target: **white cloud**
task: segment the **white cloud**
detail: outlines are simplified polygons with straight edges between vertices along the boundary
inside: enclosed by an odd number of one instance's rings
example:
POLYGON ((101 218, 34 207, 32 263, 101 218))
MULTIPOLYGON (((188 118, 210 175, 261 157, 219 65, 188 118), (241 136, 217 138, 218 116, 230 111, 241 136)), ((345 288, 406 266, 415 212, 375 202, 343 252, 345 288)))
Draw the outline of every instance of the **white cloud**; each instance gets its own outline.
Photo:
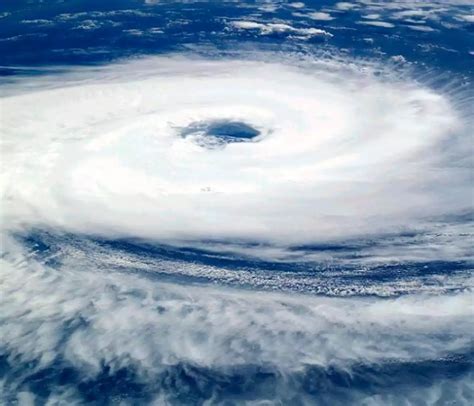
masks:
POLYGON ((381 27, 388 28, 393 28, 396 26, 393 24, 388 22, 382 21, 360 21, 356 22, 359 24, 366 25, 381 27))
POLYGON ((379 14, 370 14, 366 15, 364 15, 361 17, 365 19, 376 20, 378 19, 382 16, 379 14))
POLYGON ((95 30, 101 28, 102 24, 102 23, 96 20, 83 20, 76 26, 72 29, 79 29, 88 31, 91 30, 95 30))
MULTIPOLYGON (((70 230, 161 239, 244 239, 292 244, 390 231, 398 228, 429 224, 426 218, 467 208, 469 191, 468 170, 447 165, 441 170, 433 164, 447 159, 438 145, 455 131, 460 134, 467 130, 462 117, 448 98, 420 85, 378 79, 344 62, 329 62, 299 69, 284 64, 234 61, 200 61, 170 58, 158 58, 118 65, 88 75, 79 69, 77 77, 87 76, 75 85, 53 77, 37 82, 44 90, 33 92, 35 82, 17 86, 18 93, 3 100, 3 163, 2 193, 9 197, 4 204, 5 226, 15 227, 21 224, 59 226, 70 230), (262 133, 260 142, 233 144, 219 151, 206 149, 179 135, 179 129, 194 123, 224 119, 241 120, 259 129, 262 133), (415 162, 411 161, 413 154, 422 154, 424 158, 415 162)), ((270 25, 269 30, 292 30, 285 25, 270 25)), ((461 153, 470 151, 469 144, 462 144, 461 153)))
POLYGON ((311 12, 313 13, 309 13, 308 16, 309 17, 314 20, 329 21, 335 19, 329 13, 323 12, 311 12))
POLYGON ((297 8, 298 9, 303 8, 305 7, 305 3, 301 2, 291 2, 293 3, 289 3, 288 5, 293 8, 297 8))
POLYGON ((282 23, 260 23, 252 21, 244 21, 235 21, 231 23, 232 26, 239 29, 248 30, 259 30, 262 35, 267 35, 275 33, 284 33, 300 35, 305 37, 322 36, 330 37, 333 35, 328 32, 324 30, 315 28, 296 28, 288 24, 282 23))
POLYGON ((415 17, 420 18, 427 18, 431 16, 433 16, 433 10, 419 9, 407 9, 409 10, 405 10, 397 12, 393 14, 392 14, 391 18, 396 19, 402 19, 415 17))
MULTIPOLYGON (((0 343, 4 351, 18 364, 29 364, 27 374, 54 369, 59 359, 79 373, 82 379, 93 380, 106 367, 112 372, 125 368, 136 370, 143 382, 157 382, 162 372, 171 367, 187 363, 200 368, 227 373, 240 366, 263 365, 282 376, 282 392, 288 392, 292 387, 284 377, 294 377, 309 367, 334 368, 350 372, 360 364, 382 366, 388 363, 421 362, 441 359, 453 353, 462 353, 470 344, 472 327, 471 294, 467 292, 441 296, 419 295, 381 300, 374 298, 332 298, 232 290, 221 287, 184 286, 151 280, 146 273, 135 274, 88 266, 89 253, 63 256, 65 262, 57 269, 42 265, 7 238, 8 257, 2 257, 0 312, 2 316, 0 343)), ((24 392, 20 397, 26 402, 34 396, 24 392)))
POLYGON ((408 25, 409 28, 416 31, 425 32, 432 32, 436 30, 434 28, 424 25, 408 25))
POLYGON ((45 19, 33 19, 31 20, 22 20, 21 23, 26 24, 47 25, 53 24, 53 21, 45 19))
POLYGON ((391 58, 394 62, 401 63, 406 63, 406 58, 401 55, 394 55, 396 56, 392 56, 391 58))
POLYGON ((337 2, 335 6, 337 9, 346 11, 347 10, 351 10, 359 7, 358 6, 358 5, 354 3, 346 2, 337 2))
POLYGON ((472 15, 460 15, 456 16, 456 19, 467 22, 474 23, 474 14, 470 14, 472 15))
POLYGON ((232 25, 237 28, 242 29, 265 29, 266 25, 266 24, 254 22, 255 21, 247 21, 243 20, 245 21, 236 21, 232 22, 232 25))
POLYGON ((142 36, 144 35, 144 31, 137 29, 126 29, 128 30, 123 30, 124 33, 131 36, 142 36))

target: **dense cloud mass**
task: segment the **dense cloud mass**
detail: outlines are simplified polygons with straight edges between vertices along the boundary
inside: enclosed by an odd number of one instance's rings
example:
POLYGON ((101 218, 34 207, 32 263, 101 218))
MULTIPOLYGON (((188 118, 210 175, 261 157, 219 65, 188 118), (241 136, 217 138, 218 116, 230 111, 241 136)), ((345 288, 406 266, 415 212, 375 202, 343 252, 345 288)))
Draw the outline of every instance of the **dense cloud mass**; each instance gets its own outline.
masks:
POLYGON ((8 222, 16 226, 22 223, 60 226, 76 231, 89 231, 168 239, 245 239, 269 242, 304 243, 401 229, 424 224, 436 216, 469 209, 468 170, 454 166, 447 161, 442 143, 454 135, 468 132, 466 124, 448 97, 414 83, 375 77, 372 66, 346 68, 347 61, 309 61, 297 67, 274 62, 213 61, 167 57, 128 63, 99 70, 79 71, 66 77, 64 86, 57 87, 57 77, 43 78, 34 91, 8 97, 4 102, 6 168, 4 172, 8 222), (199 144, 195 137, 181 137, 181 132, 194 123, 211 123, 220 120, 242 122, 258 130, 259 135, 250 142, 232 143, 217 149, 207 147, 203 133, 199 144))

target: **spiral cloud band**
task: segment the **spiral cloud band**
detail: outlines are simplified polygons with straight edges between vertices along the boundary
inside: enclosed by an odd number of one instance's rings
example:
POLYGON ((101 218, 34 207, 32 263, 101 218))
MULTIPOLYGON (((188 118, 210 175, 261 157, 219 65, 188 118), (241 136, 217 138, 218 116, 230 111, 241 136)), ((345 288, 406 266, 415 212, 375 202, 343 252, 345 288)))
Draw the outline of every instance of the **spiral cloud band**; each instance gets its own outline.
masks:
POLYGON ((472 281, 465 262, 470 259, 469 222, 459 221, 469 211, 469 124, 462 97, 438 90, 397 67, 339 57, 307 58, 269 54, 249 61, 242 56, 222 59, 175 56, 148 57, 99 67, 46 72, 36 77, 20 77, 2 87, 2 190, 4 209, 0 312, 0 359, 9 371, 3 380, 4 400, 26 404, 36 399, 49 404, 227 404, 423 404, 453 400, 467 405, 472 395, 472 310, 472 281))
POLYGON ((4 264, 1 282, 5 293, 2 303, 2 345, 16 362, 12 372, 20 382, 31 374, 38 383, 29 388, 34 392, 40 384, 48 389, 50 403, 76 403, 88 392, 87 381, 105 388, 110 385, 103 368, 123 386, 131 379, 135 386, 125 386, 127 394, 153 404, 187 404, 193 385, 198 387, 195 402, 201 404, 203 399, 218 404, 229 400, 228 390, 236 385, 229 399, 233 402, 250 404, 260 398, 270 403, 314 404, 314 395, 318 395, 320 404, 335 400, 337 404, 366 402, 370 404, 403 402, 415 404, 428 399, 434 403, 452 399, 467 404, 472 393, 472 374, 469 369, 472 323, 470 307, 472 296, 467 292, 445 297, 418 296, 381 301, 373 298, 343 299, 279 295, 158 283, 154 279, 127 273, 88 271, 77 257, 60 268, 60 272, 25 258, 13 247, 8 248, 17 255, 8 259, 14 266, 4 264), (425 381, 437 370, 444 371, 452 378, 441 382, 425 381), (351 381, 363 389, 344 392, 351 381), (393 387, 401 393, 393 400, 393 387), (378 393, 368 398, 367 393, 378 393))
POLYGON ((92 406, 171 405, 221 406, 474 405, 473 196, 474 19, 471 0, 317 0, 294 1, 272 0, 131 0, 109 1, 17 0, 0 5, 0 405, 92 406))
POLYGON ((448 98, 420 85, 388 78, 377 79, 370 70, 344 66, 343 62, 307 63, 300 66, 271 62, 260 62, 188 60, 184 58, 154 58, 69 76, 66 86, 58 87, 54 76, 44 80, 35 90, 7 97, 3 102, 5 129, 3 188, 6 197, 7 225, 56 225, 70 230, 134 236, 167 240, 219 240, 232 239, 299 244, 370 233, 397 231, 428 222, 433 217, 460 211, 468 207, 465 173, 459 168, 446 166, 442 143, 455 133, 466 131, 459 113, 448 98), (238 138, 243 125, 256 134, 253 138, 238 138), (225 134, 218 139, 208 132, 209 126, 220 127, 214 130, 225 134))

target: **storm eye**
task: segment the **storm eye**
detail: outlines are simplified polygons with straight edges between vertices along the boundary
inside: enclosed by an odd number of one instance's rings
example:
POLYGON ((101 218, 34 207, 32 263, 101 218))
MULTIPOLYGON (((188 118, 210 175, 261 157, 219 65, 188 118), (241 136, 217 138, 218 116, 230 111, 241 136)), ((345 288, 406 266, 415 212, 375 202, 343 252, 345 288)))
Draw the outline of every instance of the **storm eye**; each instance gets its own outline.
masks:
POLYGON ((218 121, 202 122, 196 122, 192 123, 186 127, 181 129, 180 134, 183 138, 188 138, 200 146, 205 148, 212 149, 223 148, 226 144, 235 143, 249 142, 253 141, 261 134, 260 131, 250 125, 240 121, 222 120, 216 120, 218 121))

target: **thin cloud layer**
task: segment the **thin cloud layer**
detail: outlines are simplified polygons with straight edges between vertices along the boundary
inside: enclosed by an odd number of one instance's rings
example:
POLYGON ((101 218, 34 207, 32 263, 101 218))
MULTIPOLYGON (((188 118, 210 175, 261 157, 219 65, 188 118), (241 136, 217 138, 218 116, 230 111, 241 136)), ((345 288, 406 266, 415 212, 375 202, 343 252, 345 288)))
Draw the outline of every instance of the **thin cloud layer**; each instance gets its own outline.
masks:
MULTIPOLYGON (((416 366, 430 374, 430 360, 448 360, 454 354, 463 354, 469 350, 472 327, 469 293, 440 297, 422 295, 381 301, 377 299, 333 299, 228 290, 224 288, 196 287, 156 282, 142 275, 86 268, 82 258, 69 256, 66 263, 55 269, 27 257, 22 248, 6 238, 9 255, 3 259, 0 280, 4 294, 0 302, 3 328, 0 343, 12 364, 12 372, 18 377, 16 390, 6 381, 6 388, 34 399, 39 393, 29 393, 27 382, 40 381, 50 402, 60 397, 76 403, 84 400, 74 377, 79 375, 82 381, 100 384, 104 367, 115 380, 125 371, 133 371, 134 382, 156 382, 157 387, 147 386, 149 391, 163 401, 186 392, 182 386, 174 391, 168 380, 183 374, 200 386, 214 373, 212 386, 204 386, 197 396, 202 401, 222 396, 225 389, 224 382, 241 374, 250 380, 237 384, 247 388, 235 400, 248 401, 257 395, 266 399, 314 399, 305 382, 325 383, 325 370, 350 380, 374 371, 392 376, 390 385, 404 385, 404 371, 416 366), (276 392, 268 388, 254 393, 252 369, 263 367, 269 384, 274 381, 280 389, 276 392), (68 373, 70 382, 56 385, 54 380, 68 373)), ((346 391, 334 385, 332 377, 328 377, 326 392, 334 399, 368 400, 375 389, 383 399, 386 386, 358 391, 346 391)), ((449 396, 461 402, 465 401, 469 388, 469 376, 454 373, 449 396)), ((436 387, 428 387, 415 376, 403 396, 411 400, 420 389, 436 399, 440 396, 436 387)), ((146 393, 132 392, 136 399, 146 393)))

